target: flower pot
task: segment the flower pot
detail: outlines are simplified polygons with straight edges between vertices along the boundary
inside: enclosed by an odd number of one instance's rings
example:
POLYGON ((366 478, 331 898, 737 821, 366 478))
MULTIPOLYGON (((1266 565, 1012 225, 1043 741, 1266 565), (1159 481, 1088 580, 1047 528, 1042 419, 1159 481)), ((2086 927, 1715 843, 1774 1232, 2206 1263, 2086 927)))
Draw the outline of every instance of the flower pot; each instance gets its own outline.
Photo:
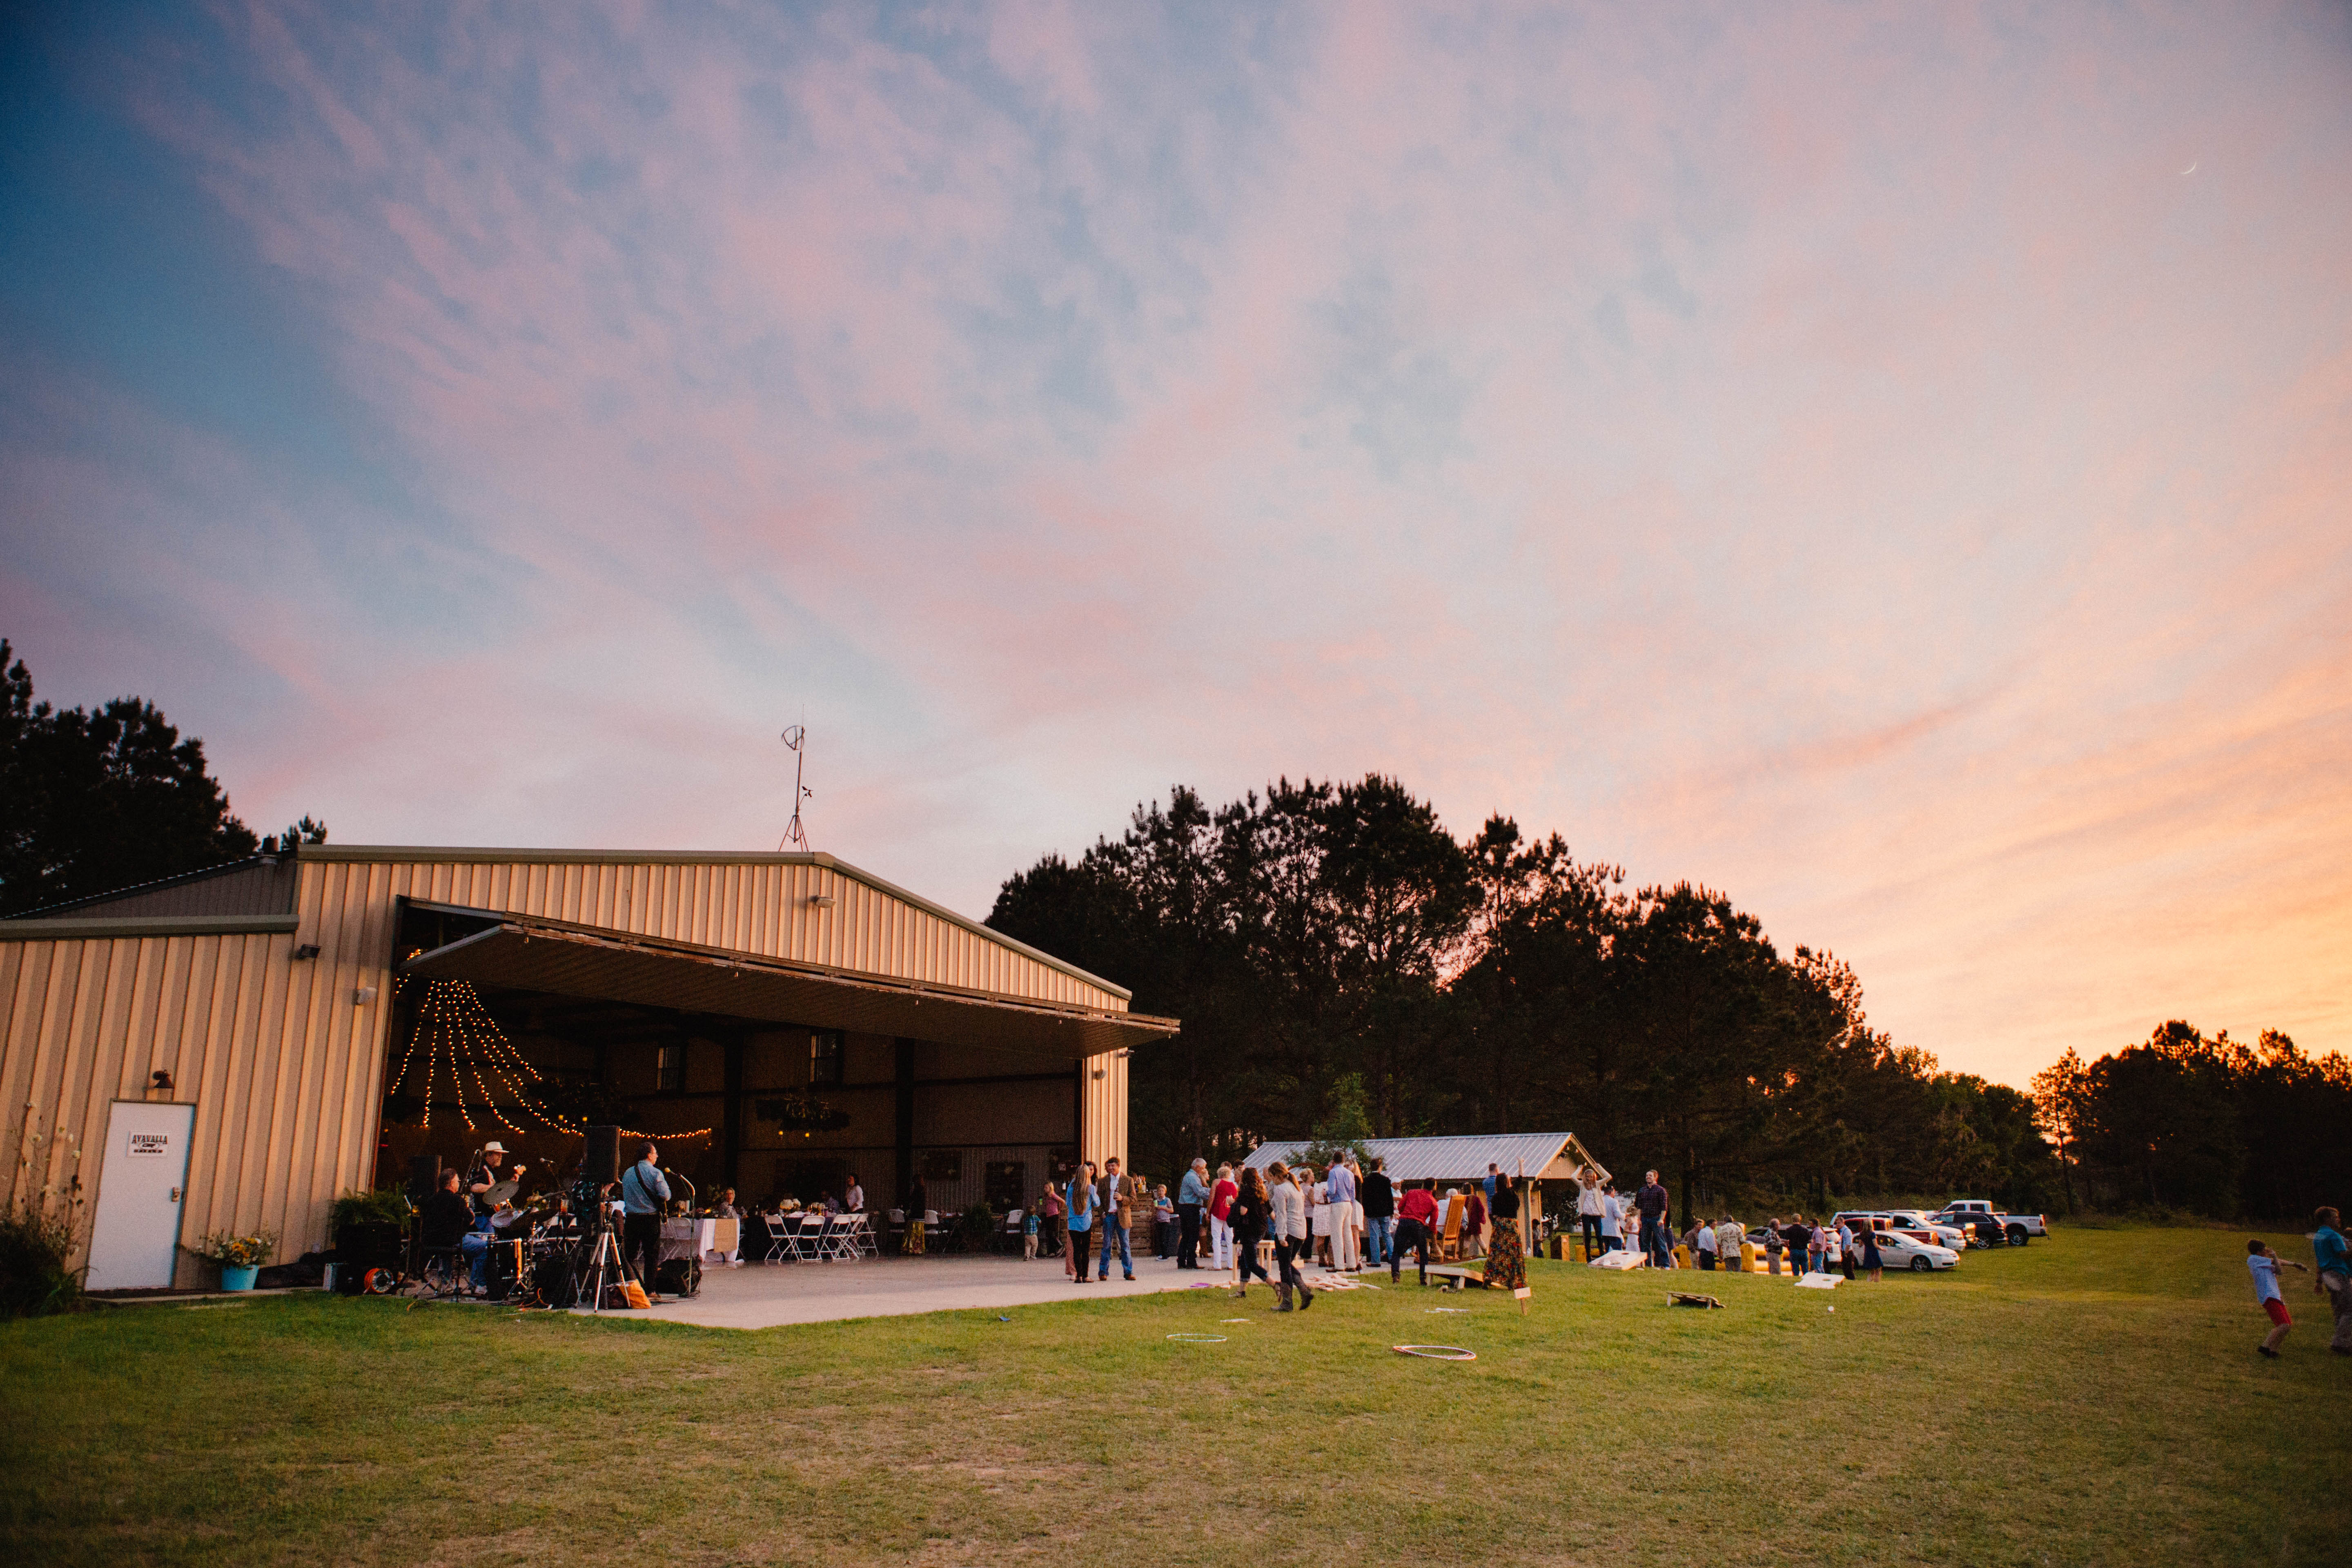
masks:
POLYGON ((241 1267, 224 1264, 221 1268, 221 1289, 225 1291, 243 1291, 254 1289, 259 1267, 241 1267))

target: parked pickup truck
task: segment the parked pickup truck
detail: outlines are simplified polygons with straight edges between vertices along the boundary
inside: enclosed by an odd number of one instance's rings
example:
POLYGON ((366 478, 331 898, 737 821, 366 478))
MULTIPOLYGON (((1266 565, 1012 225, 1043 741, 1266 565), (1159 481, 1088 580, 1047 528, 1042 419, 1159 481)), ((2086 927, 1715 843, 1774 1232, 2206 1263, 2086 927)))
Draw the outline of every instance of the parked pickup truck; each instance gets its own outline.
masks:
POLYGON ((1997 1226, 2008 1245, 2024 1246, 2030 1237, 2048 1237, 2045 1218, 2042 1215, 2007 1214, 1998 1213, 1990 1202, 1979 1200, 1954 1200, 1933 1217, 1941 1222, 1974 1228, 1989 1221, 1997 1226))

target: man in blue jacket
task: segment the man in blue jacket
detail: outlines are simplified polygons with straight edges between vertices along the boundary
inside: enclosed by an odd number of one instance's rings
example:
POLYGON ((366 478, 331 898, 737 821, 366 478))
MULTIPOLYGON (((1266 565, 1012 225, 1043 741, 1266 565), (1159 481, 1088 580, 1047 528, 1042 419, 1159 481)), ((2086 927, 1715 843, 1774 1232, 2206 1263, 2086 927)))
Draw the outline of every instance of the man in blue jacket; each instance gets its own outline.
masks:
POLYGON ((642 1256, 638 1278, 651 1299, 661 1249, 661 1219, 672 1194, 656 1163, 657 1149, 652 1142, 643 1143, 639 1160, 624 1173, 621 1183, 624 1214, 622 1258, 625 1268, 642 1256))

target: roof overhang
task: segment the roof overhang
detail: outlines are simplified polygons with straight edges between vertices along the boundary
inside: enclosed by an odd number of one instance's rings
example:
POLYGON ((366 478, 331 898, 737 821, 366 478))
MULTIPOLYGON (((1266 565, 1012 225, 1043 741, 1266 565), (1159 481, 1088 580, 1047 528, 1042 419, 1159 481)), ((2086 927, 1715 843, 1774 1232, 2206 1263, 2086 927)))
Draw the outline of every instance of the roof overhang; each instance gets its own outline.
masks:
POLYGON ((650 939, 625 932, 446 906, 422 906, 483 920, 487 929, 411 958, 399 966, 402 973, 472 982, 475 985, 577 996, 751 1020, 841 1029, 982 1048, 1061 1065, 1164 1038, 1178 1032, 1177 1020, 1030 1002, 994 994, 834 972, 730 951, 650 939))
POLYGON ((320 845, 298 847, 300 860, 311 862, 355 862, 394 864, 459 863, 516 865, 675 866, 694 868, 732 866, 808 866, 824 869, 925 912, 993 944, 1024 956, 1126 1001, 1132 992, 824 852, 680 851, 637 851, 320 845))

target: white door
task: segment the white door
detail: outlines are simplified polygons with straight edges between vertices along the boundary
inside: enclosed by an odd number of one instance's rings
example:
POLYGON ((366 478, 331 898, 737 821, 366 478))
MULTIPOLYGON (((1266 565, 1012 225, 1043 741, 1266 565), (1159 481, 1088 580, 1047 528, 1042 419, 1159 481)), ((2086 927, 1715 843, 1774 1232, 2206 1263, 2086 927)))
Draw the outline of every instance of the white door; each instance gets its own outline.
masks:
POLYGON ((172 1286, 176 1266, 194 1106, 184 1104, 119 1101, 112 1103, 94 1217, 86 1289, 164 1289, 172 1286))

